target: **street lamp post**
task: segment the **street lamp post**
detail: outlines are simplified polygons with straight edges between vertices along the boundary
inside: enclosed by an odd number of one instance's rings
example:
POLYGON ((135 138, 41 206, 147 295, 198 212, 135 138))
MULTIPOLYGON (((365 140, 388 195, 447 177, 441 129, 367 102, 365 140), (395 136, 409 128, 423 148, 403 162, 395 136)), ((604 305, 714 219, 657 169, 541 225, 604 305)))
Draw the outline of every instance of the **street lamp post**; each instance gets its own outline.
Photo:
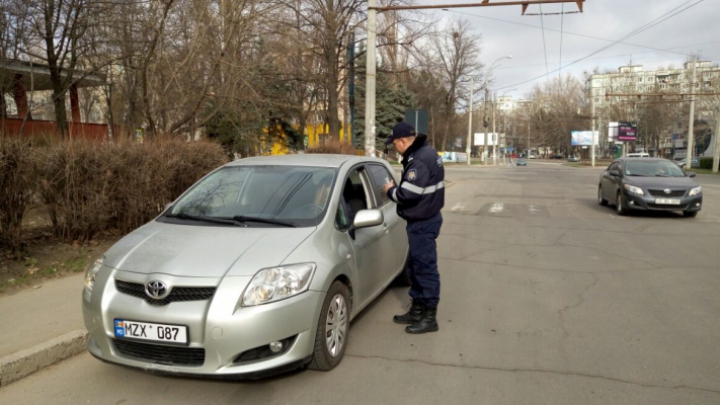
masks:
POLYGON ((496 63, 504 59, 512 59, 512 55, 508 55, 495 60, 486 71, 484 88, 485 87, 484 115, 483 119, 484 133, 484 139, 482 161, 485 162, 487 158, 488 134, 487 129, 488 125, 487 112, 487 104, 489 96, 489 84, 490 76, 494 67, 496 63))

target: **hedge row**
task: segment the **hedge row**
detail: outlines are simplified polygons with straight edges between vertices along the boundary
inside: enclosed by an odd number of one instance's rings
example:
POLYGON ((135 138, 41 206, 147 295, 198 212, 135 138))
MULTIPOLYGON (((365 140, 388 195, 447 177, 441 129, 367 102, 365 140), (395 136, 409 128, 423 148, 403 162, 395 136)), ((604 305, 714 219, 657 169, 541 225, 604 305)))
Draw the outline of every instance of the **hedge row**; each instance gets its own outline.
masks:
POLYGON ((713 157, 702 157, 699 162, 700 166, 700 168, 705 169, 711 170, 712 169, 713 161, 713 157))
POLYGON ((228 161, 219 145, 207 142, 186 142, 160 139, 140 144, 127 142, 107 143, 79 140, 57 141, 34 147, 29 140, 13 138, 0 138, 0 241, 0 246, 16 250, 22 246, 22 218, 32 204, 43 204, 50 217, 55 235, 69 241, 91 239, 103 230, 116 229, 125 234, 155 217, 165 206, 206 173, 228 161))

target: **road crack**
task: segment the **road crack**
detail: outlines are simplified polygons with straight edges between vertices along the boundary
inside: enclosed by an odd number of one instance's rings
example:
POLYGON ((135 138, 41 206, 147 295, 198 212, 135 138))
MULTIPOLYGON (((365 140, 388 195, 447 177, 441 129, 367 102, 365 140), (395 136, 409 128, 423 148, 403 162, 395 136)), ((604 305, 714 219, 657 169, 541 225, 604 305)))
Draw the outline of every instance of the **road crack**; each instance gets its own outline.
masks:
POLYGON ((680 389, 709 392, 716 394, 720 394, 720 390, 682 385, 675 385, 671 386, 650 384, 636 381, 626 380, 619 378, 595 374, 546 369, 514 368, 510 368, 494 367, 447 363, 434 362, 412 359, 396 359, 380 356, 355 355, 346 353, 346 357, 365 359, 377 359, 391 362, 408 363, 417 363, 432 366, 457 368, 462 369, 471 369, 489 371, 494 371, 512 373, 531 373, 552 374, 564 376, 597 379, 647 388, 672 389, 680 389))

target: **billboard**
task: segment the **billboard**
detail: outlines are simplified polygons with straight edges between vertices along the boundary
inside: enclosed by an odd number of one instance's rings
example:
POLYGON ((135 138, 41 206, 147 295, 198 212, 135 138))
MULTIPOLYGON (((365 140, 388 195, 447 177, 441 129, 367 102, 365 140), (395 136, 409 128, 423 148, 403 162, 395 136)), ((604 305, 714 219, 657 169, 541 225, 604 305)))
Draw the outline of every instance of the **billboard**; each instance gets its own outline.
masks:
POLYGON ((629 141, 633 142, 637 140, 637 124, 633 122, 618 122, 618 141, 629 141))
POLYGON ((593 144, 593 133, 594 135, 594 145, 598 145, 599 134, 598 131, 571 131, 571 146, 589 146, 593 144))
POLYGON ((637 140, 637 124, 633 122, 610 122, 608 125, 608 142, 633 142, 637 140))
MULTIPOLYGON (((483 133, 475 133, 474 136, 474 146, 484 146, 485 138, 485 134, 483 133)), ((496 133, 489 133, 487 134, 488 140, 488 146, 496 146, 497 144, 498 134, 496 133)))

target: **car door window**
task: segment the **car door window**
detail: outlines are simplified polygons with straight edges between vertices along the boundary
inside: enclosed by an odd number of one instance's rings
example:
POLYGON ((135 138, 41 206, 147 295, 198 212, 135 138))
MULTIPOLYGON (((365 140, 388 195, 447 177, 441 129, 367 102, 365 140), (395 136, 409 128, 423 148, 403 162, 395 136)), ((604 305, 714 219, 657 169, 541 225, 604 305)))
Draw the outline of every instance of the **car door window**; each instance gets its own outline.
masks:
POLYGON ((367 166, 373 185, 374 193, 377 204, 378 207, 382 206, 389 202, 390 200, 383 189, 384 185, 388 183, 393 178, 385 166, 377 164, 372 164, 367 166))
POLYGON ((361 167, 352 170, 345 180, 343 186, 342 197, 339 204, 343 204, 347 223, 352 225, 356 213, 361 210, 371 208, 371 203, 369 199, 369 194, 366 188, 366 182, 364 174, 364 169, 361 167))

